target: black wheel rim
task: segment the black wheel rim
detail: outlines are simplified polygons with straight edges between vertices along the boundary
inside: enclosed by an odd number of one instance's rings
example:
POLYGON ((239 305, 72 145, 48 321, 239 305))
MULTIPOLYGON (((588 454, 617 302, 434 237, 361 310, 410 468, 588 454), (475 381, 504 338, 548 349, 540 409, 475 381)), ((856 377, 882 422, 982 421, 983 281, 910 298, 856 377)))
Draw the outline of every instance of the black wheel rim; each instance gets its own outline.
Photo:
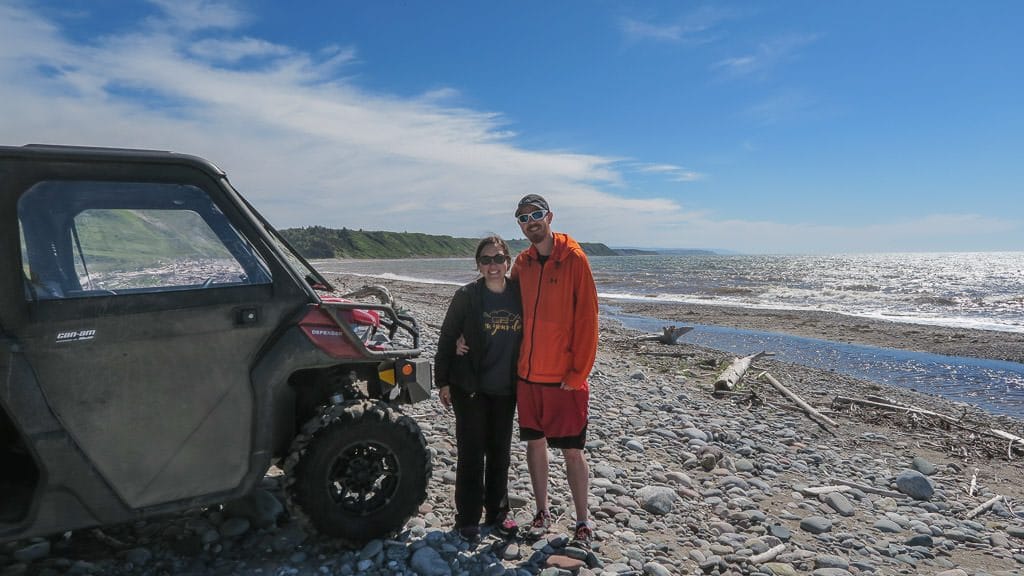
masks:
POLYGON ((340 452, 331 465, 328 473, 327 486, 331 499, 347 513, 363 516, 372 514, 388 504, 395 496, 399 487, 400 470, 398 460, 394 452, 379 443, 367 442, 359 442, 350 445, 340 452))

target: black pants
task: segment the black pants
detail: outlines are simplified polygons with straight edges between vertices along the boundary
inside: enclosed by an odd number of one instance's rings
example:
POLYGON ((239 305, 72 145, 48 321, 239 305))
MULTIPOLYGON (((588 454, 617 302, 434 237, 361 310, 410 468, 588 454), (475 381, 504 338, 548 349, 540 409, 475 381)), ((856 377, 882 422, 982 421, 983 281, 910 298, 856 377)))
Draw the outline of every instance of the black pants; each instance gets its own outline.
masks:
POLYGON ((515 395, 502 396, 478 393, 471 396, 453 386, 451 392, 453 406, 456 418, 457 461, 455 489, 456 527, 479 524, 482 510, 486 510, 486 522, 491 523, 500 515, 508 511, 508 476, 515 405, 515 395))

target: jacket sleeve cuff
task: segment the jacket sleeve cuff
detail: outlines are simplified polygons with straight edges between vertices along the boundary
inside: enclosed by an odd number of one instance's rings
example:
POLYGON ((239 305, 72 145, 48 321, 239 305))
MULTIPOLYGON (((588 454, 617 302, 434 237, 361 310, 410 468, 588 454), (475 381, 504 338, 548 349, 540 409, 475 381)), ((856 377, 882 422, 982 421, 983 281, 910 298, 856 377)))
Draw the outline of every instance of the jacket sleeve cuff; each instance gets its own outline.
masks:
POLYGON ((587 389, 587 379, 576 372, 571 372, 566 375, 564 382, 565 386, 569 389, 579 391, 587 389))

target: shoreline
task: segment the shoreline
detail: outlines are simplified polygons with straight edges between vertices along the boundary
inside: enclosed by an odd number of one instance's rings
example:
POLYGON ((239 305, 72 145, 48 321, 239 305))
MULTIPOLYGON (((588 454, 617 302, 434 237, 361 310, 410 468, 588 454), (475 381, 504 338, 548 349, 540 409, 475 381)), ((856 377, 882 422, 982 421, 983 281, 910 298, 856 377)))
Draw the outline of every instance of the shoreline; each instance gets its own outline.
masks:
POLYGON ((613 306, 625 313, 664 319, 681 325, 692 324, 711 325, 784 334, 831 341, 937 354, 1014 362, 1024 364, 1024 333, 946 327, 942 326, 889 321, 822 311, 762 309, 712 304, 700 304, 626 301, 602 298, 601 303, 613 306))

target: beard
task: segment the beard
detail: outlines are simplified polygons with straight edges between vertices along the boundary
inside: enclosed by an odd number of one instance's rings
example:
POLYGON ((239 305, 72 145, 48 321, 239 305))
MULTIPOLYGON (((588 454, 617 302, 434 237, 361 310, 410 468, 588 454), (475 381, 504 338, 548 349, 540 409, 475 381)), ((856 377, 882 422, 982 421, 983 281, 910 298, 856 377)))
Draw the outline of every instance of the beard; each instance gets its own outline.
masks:
POLYGON ((524 234, 531 243, 536 244, 544 241, 549 236, 550 230, 548 226, 544 225, 530 225, 524 230, 524 234))

